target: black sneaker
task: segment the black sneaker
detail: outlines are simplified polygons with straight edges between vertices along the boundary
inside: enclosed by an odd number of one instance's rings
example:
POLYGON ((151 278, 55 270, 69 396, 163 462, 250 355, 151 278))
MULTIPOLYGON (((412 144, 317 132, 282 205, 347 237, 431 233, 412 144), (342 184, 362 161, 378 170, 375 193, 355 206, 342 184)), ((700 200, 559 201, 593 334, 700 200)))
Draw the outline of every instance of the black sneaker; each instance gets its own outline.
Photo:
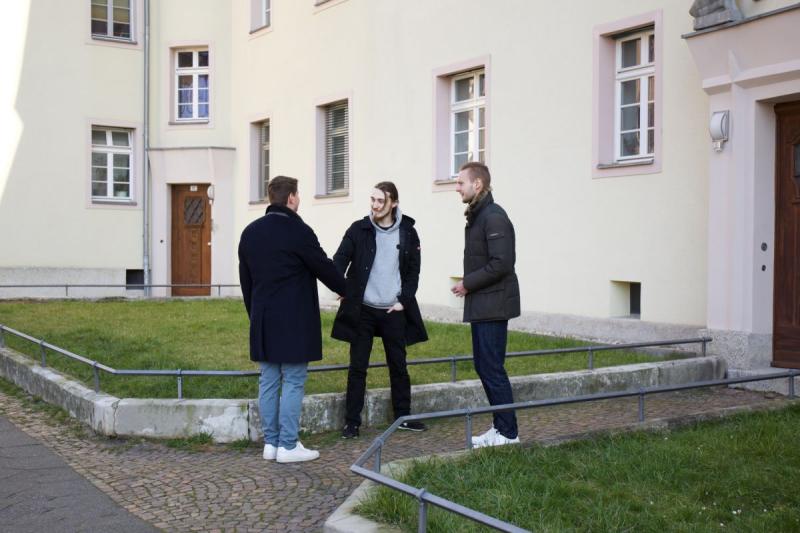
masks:
POLYGON ((351 439, 359 437, 359 426, 353 424, 347 423, 342 430, 341 435, 343 439, 351 439))
POLYGON ((428 430, 424 423, 417 421, 408 421, 399 425, 397 429, 418 432, 422 432, 428 430))

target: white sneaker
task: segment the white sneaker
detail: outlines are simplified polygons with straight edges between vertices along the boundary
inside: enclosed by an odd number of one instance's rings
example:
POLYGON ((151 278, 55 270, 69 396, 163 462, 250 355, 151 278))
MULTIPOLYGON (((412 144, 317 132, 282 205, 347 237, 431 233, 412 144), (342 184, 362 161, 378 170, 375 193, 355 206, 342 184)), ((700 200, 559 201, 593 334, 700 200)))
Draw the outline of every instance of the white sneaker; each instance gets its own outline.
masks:
POLYGON ((277 447, 267 443, 264 447, 263 452, 263 459, 268 460, 275 460, 277 453, 277 447))
POLYGON ((494 438, 497 432, 493 425, 487 432, 478 436, 473 436, 471 439, 473 447, 480 447, 485 446, 488 441, 494 438))
POLYGON ((282 446, 277 449, 276 459, 278 463, 287 463, 309 461, 319 458, 319 452, 315 450, 310 450, 305 448, 298 440, 294 449, 288 450, 282 446))
POLYGON ((489 447, 506 445, 511 444, 519 444, 520 442, 519 436, 513 439, 510 439, 504 436, 500 432, 495 432, 494 436, 490 438, 475 447, 489 447))

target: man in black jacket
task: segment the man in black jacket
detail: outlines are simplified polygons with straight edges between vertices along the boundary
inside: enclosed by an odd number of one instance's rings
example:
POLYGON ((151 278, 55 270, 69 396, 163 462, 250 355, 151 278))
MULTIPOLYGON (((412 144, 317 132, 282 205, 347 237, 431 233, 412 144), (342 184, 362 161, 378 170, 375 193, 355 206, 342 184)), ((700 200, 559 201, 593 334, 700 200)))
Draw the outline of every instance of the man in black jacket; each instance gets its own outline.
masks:
MULTIPOLYGON (((390 377, 392 405, 395 418, 410 414, 410 380, 406 363, 406 346, 428 339, 415 296, 418 285, 420 266, 420 245, 413 219, 402 214, 398 205, 399 196, 396 186, 390 182, 381 182, 376 185, 371 194, 371 210, 369 215, 353 223, 347 231, 333 259, 341 274, 347 273, 346 296, 337 313, 332 332, 333 337, 350 343, 350 365, 348 375, 345 424, 341 434, 344 439, 358 437, 366 388, 366 377, 374 336, 382 337, 390 377)), ((400 430, 425 431, 423 423, 411 421, 401 425, 400 430)))
MULTIPOLYGON (((463 202, 468 204, 465 214, 467 221, 465 230, 464 277, 451 291, 457 296, 465 298, 463 321, 471 324, 474 364, 491 406, 513 403, 512 388, 504 366, 506 352, 508 319, 520 316, 520 293, 515 269, 515 237, 514 228, 505 211, 492 200, 490 171, 483 163, 469 162, 461 167, 456 183, 463 202)), ((472 440, 474 447, 494 446, 519 442, 516 417, 513 411, 494 413, 492 429, 472 440)))
POLYGON ((296 179, 278 175, 269 182, 268 193, 270 203, 265 215, 248 225, 242 233, 238 251, 240 281, 245 304, 250 320, 250 358, 261 365, 259 385, 259 406, 265 443, 263 457, 283 463, 313 460, 319 456, 318 451, 306 449, 297 438, 308 363, 322 358, 321 326, 317 286, 317 278, 334 292, 342 295, 345 291, 345 280, 322 249, 313 231, 296 213, 300 203, 296 179))

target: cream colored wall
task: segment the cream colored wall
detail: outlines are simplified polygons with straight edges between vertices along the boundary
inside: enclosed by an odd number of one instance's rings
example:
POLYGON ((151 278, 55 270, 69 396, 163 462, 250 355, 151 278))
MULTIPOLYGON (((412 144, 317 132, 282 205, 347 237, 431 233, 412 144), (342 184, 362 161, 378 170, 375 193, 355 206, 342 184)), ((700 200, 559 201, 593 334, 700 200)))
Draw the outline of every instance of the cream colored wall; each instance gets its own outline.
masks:
MULTIPOLYGON (((524 310, 606 317, 611 314, 611 280, 642 282, 642 320, 704 325, 706 302, 707 187, 706 176, 708 166, 707 101, 681 34, 692 30, 688 3, 655 1, 582 2, 580 10, 555 3, 515 1, 450 0, 415 4, 413 9, 398 1, 348 0, 318 11, 309 2, 274 0, 272 30, 250 36, 247 3, 237 3, 233 15, 232 70, 237 96, 232 105, 234 143, 238 147, 248 146, 248 123, 267 114, 272 121, 272 172, 301 178, 301 214, 316 230, 325 249, 332 254, 349 222, 366 214, 368 191, 377 180, 392 179, 398 183, 403 211, 416 218, 422 242, 423 263, 419 297, 424 303, 450 304, 449 277, 461 274, 463 207, 453 191, 432 192, 433 142, 433 70, 484 55, 491 57, 489 159, 494 178, 496 200, 507 209, 517 229, 518 268, 524 310), (593 180, 591 176, 592 26, 657 9, 664 9, 664 79, 663 170, 657 174, 593 180), (314 200, 315 152, 315 107, 328 96, 351 95, 351 199, 344 201, 314 200)), ((236 183, 237 225, 240 229, 263 212, 263 206, 249 207, 249 177, 239 169, 236 183)), ((250 155, 240 148, 236 154, 236 169, 248 168, 250 155)))
MULTIPOLYGON (((3 47, 3 87, 0 96, 3 141, 0 148, 0 267, 141 268, 141 207, 90 206, 89 173, 90 124, 95 123, 140 128, 142 116, 142 54, 140 46, 99 43, 89 38, 89 2, 23 1, 10 2, 0 22, 0 37, 3 47)), ((135 162, 137 168, 141 166, 141 138, 136 138, 135 162)), ((141 183, 138 179, 134 186, 140 190, 141 183)))
POLYGON ((215 199, 211 207, 212 227, 211 283, 236 283, 238 274, 232 259, 235 255, 238 238, 234 218, 233 190, 235 178, 232 153, 235 146, 231 128, 235 122, 231 115, 232 92, 235 86, 231 82, 231 3, 214 0, 171 0, 167 2, 152 2, 151 33, 152 84, 151 89, 151 158, 153 196, 152 207, 152 274, 153 284, 171 283, 171 185, 179 183, 208 183, 214 185, 215 199), (210 119, 207 124, 174 124, 173 107, 174 75, 173 50, 177 47, 209 47, 210 119))

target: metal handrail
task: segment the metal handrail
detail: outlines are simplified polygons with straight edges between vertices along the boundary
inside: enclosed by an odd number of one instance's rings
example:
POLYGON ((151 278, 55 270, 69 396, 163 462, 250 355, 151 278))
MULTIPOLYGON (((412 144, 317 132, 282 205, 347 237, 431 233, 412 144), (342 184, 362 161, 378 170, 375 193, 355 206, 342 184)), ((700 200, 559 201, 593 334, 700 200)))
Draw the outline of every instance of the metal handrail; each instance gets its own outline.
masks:
POLYGON ((69 297, 69 288, 122 288, 135 290, 155 288, 216 288, 218 297, 221 293, 222 288, 230 288, 234 287, 239 288, 241 284, 204 284, 182 283, 160 284, 128 283, 124 284, 68 284, 0 284, 0 289, 37 288, 65 288, 65 297, 69 297))
MULTIPOLYGON (((9 333, 39 346, 41 350, 41 365, 46 367, 46 357, 47 349, 92 367, 95 391, 99 393, 99 370, 113 375, 130 376, 140 375, 149 376, 169 376, 177 378, 178 400, 183 398, 182 381, 185 376, 213 376, 250 377, 260 375, 260 371, 230 370, 200 370, 166 369, 151 370, 141 369, 116 369, 89 358, 77 354, 2 324, 0 324, 0 347, 4 346, 4 332, 9 333)), ((691 339, 680 339, 669 341, 655 341, 647 343, 610 344, 565 348, 511 352, 506 357, 541 356, 588 352, 588 369, 594 369, 594 353, 603 351, 688 344, 702 344, 701 352, 704 357, 707 352, 707 344, 714 339, 707 337, 700 337, 691 339)), ((419 365, 445 363, 451 363, 451 382, 457 382, 457 362, 472 361, 473 355, 453 355, 453 356, 406 360, 408 365, 419 365)), ((349 365, 312 365, 308 367, 308 372, 344 371, 349 369, 349 365)), ((389 366, 384 362, 368 363, 368 368, 383 368, 389 366)))
POLYGON ((517 410, 638 396, 639 400, 638 408, 639 422, 643 423, 645 418, 644 401, 646 395, 718 386, 726 386, 744 383, 787 378, 789 398, 795 399, 795 378, 800 375, 798 369, 789 371, 762 376, 734 378, 711 380, 680 385, 647 387, 636 390, 594 394, 555 399, 536 400, 484 407, 459 409, 398 417, 367 449, 349 469, 355 473, 372 481, 416 498, 419 502, 418 531, 423 533, 427 527, 427 505, 433 505, 466 518, 501 531, 514 532, 523 532, 527 530, 429 493, 425 488, 419 488, 400 482, 381 473, 381 456, 382 448, 403 422, 465 416, 465 437, 467 450, 472 450, 472 416, 510 410, 517 410), (373 468, 369 469, 365 465, 374 456, 373 468))

